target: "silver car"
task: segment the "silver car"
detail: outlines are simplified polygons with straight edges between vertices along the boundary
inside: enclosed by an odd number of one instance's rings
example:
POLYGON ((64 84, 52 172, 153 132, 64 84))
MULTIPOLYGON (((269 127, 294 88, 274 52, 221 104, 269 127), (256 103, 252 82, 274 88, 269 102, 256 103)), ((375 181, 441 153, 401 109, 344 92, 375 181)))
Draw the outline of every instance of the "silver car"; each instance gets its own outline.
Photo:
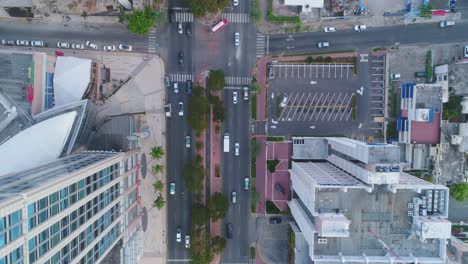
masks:
POLYGON ((58 49, 59 48, 70 48, 70 44, 69 43, 59 42, 57 44, 58 49))
POLYGON ((126 51, 132 51, 132 46, 123 44, 119 44, 119 50, 126 51))
POLYGON ((234 37, 235 35, 235 46, 239 46, 240 42, 240 33, 236 32, 235 32, 234 37))
POLYGON ((115 51, 116 49, 117 48, 113 45, 107 45, 109 46, 104 46, 103 50, 106 51, 115 51))
POLYGON ((16 40, 16 45, 19 46, 28 46, 29 44, 30 43, 26 40, 16 40))
POLYGON ((44 47, 44 42, 42 41, 31 41, 31 46, 36 47, 44 47))
POLYGON ((96 49, 97 51, 98 47, 98 46, 90 41, 86 41, 86 46, 89 48, 96 49))
POLYGON ((82 44, 72 44, 72 48, 75 49, 84 49, 84 45, 82 44))

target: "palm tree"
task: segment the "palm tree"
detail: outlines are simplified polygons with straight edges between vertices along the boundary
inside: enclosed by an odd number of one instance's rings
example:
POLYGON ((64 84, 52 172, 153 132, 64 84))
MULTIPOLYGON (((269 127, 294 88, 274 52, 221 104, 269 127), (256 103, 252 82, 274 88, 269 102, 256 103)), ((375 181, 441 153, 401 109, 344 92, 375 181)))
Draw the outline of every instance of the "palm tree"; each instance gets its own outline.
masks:
POLYGON ((158 180, 153 184, 155 191, 163 192, 162 191, 164 187, 164 183, 161 180, 158 180))
POLYGON ((153 173, 155 174, 162 173, 164 169, 164 166, 160 164, 157 164, 153 166, 152 169, 153 173))
POLYGON ((161 209, 163 206, 164 208, 164 206, 166 202, 160 194, 159 197, 154 201, 153 206, 159 209, 161 209))
POLYGON ((151 149, 151 155, 154 159, 158 159, 162 158, 162 157, 164 154, 164 148, 163 150, 162 146, 156 146, 151 149))

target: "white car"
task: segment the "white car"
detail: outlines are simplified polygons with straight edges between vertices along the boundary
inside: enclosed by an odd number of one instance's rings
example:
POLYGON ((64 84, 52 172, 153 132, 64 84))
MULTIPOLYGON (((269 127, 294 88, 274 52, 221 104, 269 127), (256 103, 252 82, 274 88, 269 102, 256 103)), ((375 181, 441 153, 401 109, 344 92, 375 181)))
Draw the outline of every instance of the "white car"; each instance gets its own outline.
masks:
POLYGON ((132 46, 123 44, 119 44, 119 50, 126 51, 132 51, 132 46))
POLYGON ((183 108, 183 102, 179 102, 178 105, 179 108, 178 111, 179 116, 183 116, 184 115, 183 108))
POLYGON ((19 46, 28 46, 29 44, 30 43, 26 40, 16 40, 16 45, 19 46))
POLYGON ((170 193, 171 195, 175 195, 175 183, 172 182, 170 185, 170 193))
POLYGON ((324 32, 336 32, 336 31, 335 27, 325 27, 324 30, 324 32))
POLYGON ((283 95, 283 97, 280 104, 281 107, 285 107, 287 104, 288 99, 287 95, 283 95))
POLYGON ((179 34, 183 34, 183 28, 182 23, 179 22, 178 25, 178 32, 179 34))
POLYGON ((464 58, 468 58, 468 46, 464 46, 464 58))
POLYGON ((178 89, 178 83, 176 82, 175 81, 173 86, 174 90, 174 94, 175 92, 177 94, 179 90, 178 89))
POLYGON ((234 205, 236 202, 236 192, 232 192, 231 196, 231 200, 234 205))
POLYGON ((190 237, 191 236, 187 235, 185 237, 185 248, 188 248, 186 249, 190 248, 190 237))
POLYGON ((94 49, 96 49, 97 51, 98 47, 98 46, 90 41, 86 41, 86 43, 85 43, 87 47, 94 49))
POLYGON ((240 34, 237 32, 236 31, 234 35, 235 39, 235 46, 239 46, 240 42, 240 34))
POLYGON ((103 49, 105 51, 115 51, 116 49, 117 48, 113 45, 106 45, 108 46, 104 46, 103 49))
POLYGON ((166 117, 171 117, 171 104, 166 104, 165 107, 165 113, 166 117))
POLYGON ((327 41, 321 41, 323 42, 318 42, 317 46, 319 47, 317 48, 326 48, 330 46, 330 43, 327 41))
POLYGON ((244 100, 248 100, 249 96, 249 88, 248 87, 244 87, 243 89, 244 93, 244 100))
POLYGON ((82 44, 72 44, 72 48, 75 49, 84 49, 84 45, 82 44))
POLYGON ((233 0, 233 6, 238 6, 239 2, 238 4, 238 0, 233 0))
POLYGON ((180 243, 181 241, 181 229, 180 227, 176 229, 176 241, 180 243))
POLYGON ((44 47, 44 42, 42 41, 31 41, 31 46, 36 47, 44 47))
POLYGON ((366 25, 355 25, 354 28, 355 31, 361 32, 366 30, 366 25))
POLYGON ((59 42, 57 44, 58 49, 59 48, 70 48, 70 47, 69 43, 59 42))
POLYGON ((235 143, 235 156, 239 156, 239 143, 235 143))
POLYGON ((237 104, 238 99, 237 101, 237 95, 238 97, 237 91, 234 91, 233 94, 233 104, 237 104))

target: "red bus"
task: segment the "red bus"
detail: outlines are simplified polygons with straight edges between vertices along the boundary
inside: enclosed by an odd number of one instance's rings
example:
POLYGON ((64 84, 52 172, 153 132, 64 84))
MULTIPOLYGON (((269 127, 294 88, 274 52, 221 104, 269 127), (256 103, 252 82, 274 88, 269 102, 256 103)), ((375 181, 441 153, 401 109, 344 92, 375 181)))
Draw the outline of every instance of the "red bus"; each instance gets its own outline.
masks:
POLYGON ((213 26, 211 30, 213 33, 218 31, 224 27, 229 23, 227 19, 222 19, 221 21, 214 26, 213 26))

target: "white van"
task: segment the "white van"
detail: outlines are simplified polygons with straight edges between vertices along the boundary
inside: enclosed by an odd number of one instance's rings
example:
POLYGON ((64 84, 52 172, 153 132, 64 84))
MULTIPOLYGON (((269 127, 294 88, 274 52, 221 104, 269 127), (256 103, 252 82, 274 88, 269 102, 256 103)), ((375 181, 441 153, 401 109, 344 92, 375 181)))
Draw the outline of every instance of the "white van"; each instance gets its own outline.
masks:
POLYGON ((440 27, 442 28, 451 26, 455 25, 455 21, 441 21, 440 23, 440 27))

